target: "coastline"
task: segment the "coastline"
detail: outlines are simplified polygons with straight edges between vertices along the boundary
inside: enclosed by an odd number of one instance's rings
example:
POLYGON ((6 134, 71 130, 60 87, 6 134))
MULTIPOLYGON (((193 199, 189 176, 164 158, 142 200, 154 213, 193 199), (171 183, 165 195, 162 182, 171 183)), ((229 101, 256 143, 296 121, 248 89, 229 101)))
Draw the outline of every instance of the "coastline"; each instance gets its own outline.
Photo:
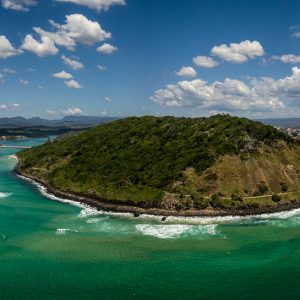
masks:
POLYGON ((229 209, 216 209, 194 210, 181 211, 160 209, 161 208, 145 208, 129 205, 125 205, 113 203, 109 203, 107 200, 95 195, 85 195, 68 191, 59 190, 42 180, 33 176, 22 173, 20 169, 20 160, 16 154, 14 157, 17 161, 15 168, 15 172, 19 175, 36 183, 42 186, 48 194, 58 197, 64 200, 70 200, 82 204, 87 205, 100 211, 115 213, 130 213, 137 217, 141 215, 148 215, 164 217, 228 217, 257 216, 267 214, 277 213, 289 211, 300 208, 300 200, 287 203, 280 203, 275 206, 267 206, 256 208, 239 209, 235 208, 229 209))

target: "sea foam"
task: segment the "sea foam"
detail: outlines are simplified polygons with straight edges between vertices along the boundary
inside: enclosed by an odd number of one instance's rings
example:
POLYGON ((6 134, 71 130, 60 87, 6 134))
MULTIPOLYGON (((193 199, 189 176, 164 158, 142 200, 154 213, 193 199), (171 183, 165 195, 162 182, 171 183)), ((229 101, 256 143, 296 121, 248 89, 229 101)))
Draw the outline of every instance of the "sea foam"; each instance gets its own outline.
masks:
POLYGON ((212 236, 218 234, 217 228, 217 224, 205 225, 193 225, 181 224, 161 225, 139 224, 136 227, 137 231, 143 234, 159 238, 166 239, 178 238, 184 235, 191 235, 195 236, 195 235, 204 237, 205 236, 212 236))
POLYGON ((59 235, 63 235, 67 233, 76 233, 79 231, 65 228, 59 228, 56 230, 56 234, 59 235))
POLYGON ((0 198, 5 198, 9 197, 14 193, 4 192, 0 192, 0 198))

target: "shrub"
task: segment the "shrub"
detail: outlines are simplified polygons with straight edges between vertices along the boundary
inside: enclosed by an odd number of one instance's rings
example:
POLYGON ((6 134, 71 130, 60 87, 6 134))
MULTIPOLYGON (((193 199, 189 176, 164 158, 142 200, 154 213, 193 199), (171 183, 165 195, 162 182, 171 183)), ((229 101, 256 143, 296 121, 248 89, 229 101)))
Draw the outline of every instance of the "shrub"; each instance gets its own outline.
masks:
POLYGON ((257 191, 254 191, 253 195, 254 197, 261 196, 261 193, 260 192, 256 190, 257 191))
POLYGON ((194 208, 199 209, 203 209, 207 208, 209 204, 207 199, 202 198, 204 197, 199 196, 197 198, 196 196, 193 200, 194 204, 194 208))
POLYGON ((281 199, 280 195, 277 194, 273 194, 272 197, 272 201, 276 202, 280 202, 281 200, 281 199))
POLYGON ((218 193, 216 193, 212 195, 210 201, 211 206, 214 208, 219 208, 223 207, 221 203, 221 201, 220 194, 218 193))
POLYGON ((261 181, 261 182, 258 186, 258 192, 263 195, 264 194, 269 190, 267 186, 265 181, 261 181))
POLYGON ((283 192, 287 192, 288 190, 288 185, 285 183, 280 183, 281 187, 281 191, 283 192))
POLYGON ((216 181, 218 178, 217 174, 210 171, 206 177, 204 178, 208 181, 216 181))
POLYGON ((236 193, 233 193, 231 197, 232 201, 237 201, 242 202, 243 201, 243 197, 242 196, 239 192, 234 192, 236 193))

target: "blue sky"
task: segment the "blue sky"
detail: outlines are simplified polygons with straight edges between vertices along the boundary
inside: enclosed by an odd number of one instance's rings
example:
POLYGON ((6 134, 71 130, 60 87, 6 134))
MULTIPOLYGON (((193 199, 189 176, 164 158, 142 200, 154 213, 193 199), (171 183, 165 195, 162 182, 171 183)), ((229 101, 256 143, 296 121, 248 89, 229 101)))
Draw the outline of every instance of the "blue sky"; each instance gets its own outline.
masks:
POLYGON ((262 1, 129 0, 0 0, 0 117, 21 115, 27 117, 38 116, 46 118, 58 118, 64 115, 76 114, 93 115, 151 115, 204 116, 222 112, 254 118, 269 117, 294 117, 300 115, 300 1, 262 1))

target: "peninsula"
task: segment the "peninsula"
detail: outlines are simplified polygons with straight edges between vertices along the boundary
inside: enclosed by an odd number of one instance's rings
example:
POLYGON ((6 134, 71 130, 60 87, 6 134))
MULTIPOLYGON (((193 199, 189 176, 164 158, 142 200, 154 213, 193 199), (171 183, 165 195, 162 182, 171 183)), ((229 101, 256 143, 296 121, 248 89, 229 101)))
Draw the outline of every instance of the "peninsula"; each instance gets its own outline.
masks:
POLYGON ((63 137, 34 148, 21 151, 17 154, 19 161, 18 172, 45 185, 50 192, 60 196, 87 203, 101 209, 116 211, 165 215, 195 216, 200 215, 241 215, 280 211, 300 207, 300 146, 299 141, 273 127, 246 119, 224 115, 217 115, 207 118, 187 118, 165 117, 132 117, 101 125, 78 134, 63 137))

